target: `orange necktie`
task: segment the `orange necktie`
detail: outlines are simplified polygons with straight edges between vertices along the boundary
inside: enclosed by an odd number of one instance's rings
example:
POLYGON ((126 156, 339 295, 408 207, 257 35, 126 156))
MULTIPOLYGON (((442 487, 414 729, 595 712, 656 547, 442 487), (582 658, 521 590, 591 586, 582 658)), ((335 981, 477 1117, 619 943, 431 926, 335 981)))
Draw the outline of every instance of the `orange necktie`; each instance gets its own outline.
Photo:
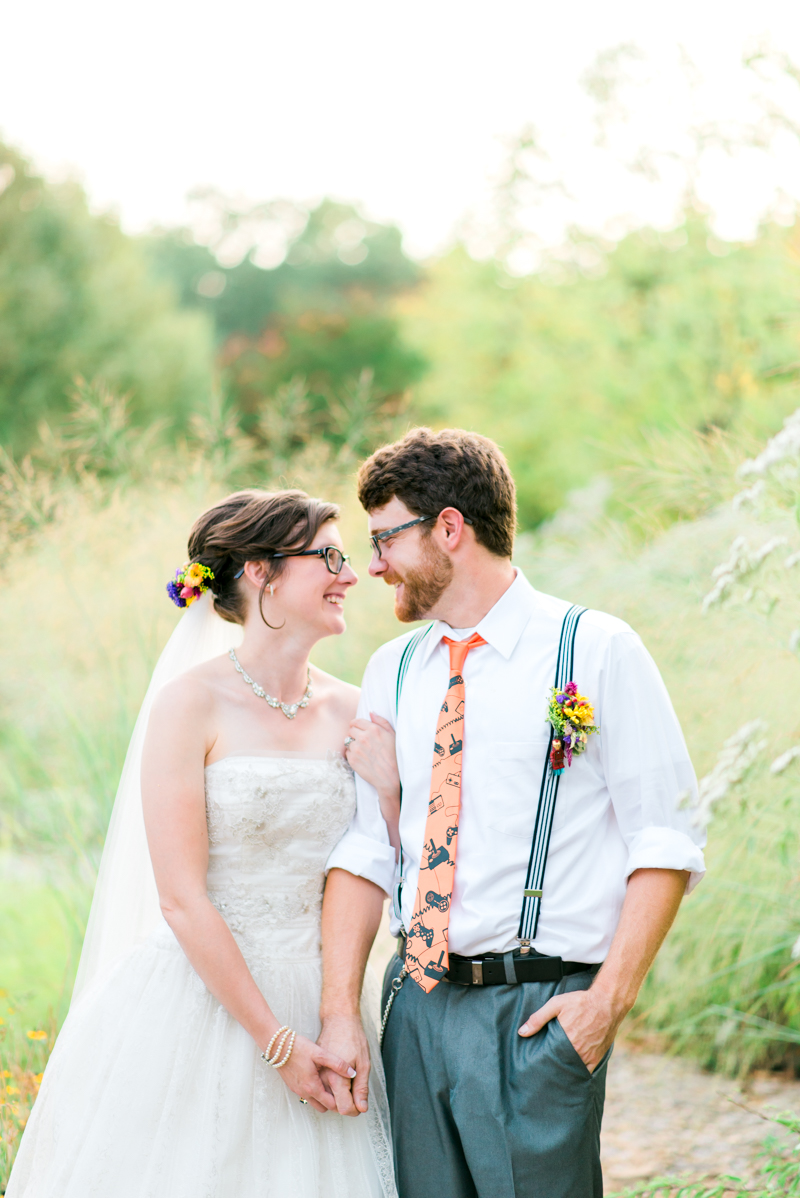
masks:
POLYGON ((429 805, 415 904, 406 946, 406 967, 411 978, 426 992, 430 992, 447 972, 449 911, 452 897, 460 805, 464 718, 465 687, 462 672, 469 649, 488 643, 475 632, 469 639, 460 642, 444 637, 450 651, 450 679, 447 692, 438 717, 429 805))

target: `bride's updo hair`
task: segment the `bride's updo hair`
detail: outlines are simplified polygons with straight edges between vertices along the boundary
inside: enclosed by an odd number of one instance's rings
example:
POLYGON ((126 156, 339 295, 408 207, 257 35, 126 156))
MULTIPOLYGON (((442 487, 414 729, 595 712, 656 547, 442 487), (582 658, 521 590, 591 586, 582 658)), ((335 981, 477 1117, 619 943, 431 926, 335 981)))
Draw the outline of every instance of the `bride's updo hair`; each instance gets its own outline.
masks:
MULTIPOLYGON (((309 548, 322 525, 339 517, 339 506, 309 496, 301 490, 270 492, 253 489, 234 493, 204 512, 192 528, 188 543, 189 560, 209 567, 215 575, 209 586, 213 593, 215 610, 223 619, 240 624, 244 623, 245 609, 244 598, 235 576, 247 561, 268 561, 274 553, 296 552, 309 548)), ((283 572, 287 559, 279 558, 271 562, 261 590, 260 607, 266 587, 283 572)))

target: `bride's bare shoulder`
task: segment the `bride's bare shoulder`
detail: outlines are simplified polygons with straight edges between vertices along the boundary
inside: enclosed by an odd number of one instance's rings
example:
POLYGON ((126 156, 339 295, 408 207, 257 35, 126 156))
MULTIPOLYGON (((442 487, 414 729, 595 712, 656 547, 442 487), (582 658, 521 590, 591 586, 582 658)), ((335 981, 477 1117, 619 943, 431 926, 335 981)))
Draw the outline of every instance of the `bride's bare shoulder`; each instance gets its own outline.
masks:
POLYGON ((359 688, 323 671, 316 667, 312 667, 312 683, 315 694, 321 701, 329 703, 343 719, 350 720, 355 717, 360 694, 359 688))
POLYGON ((165 712, 171 710, 179 710, 194 719, 202 712, 210 710, 220 686, 225 684, 230 670, 230 663, 226 654, 196 666, 174 678, 163 686, 155 697, 153 706, 155 711, 165 712))

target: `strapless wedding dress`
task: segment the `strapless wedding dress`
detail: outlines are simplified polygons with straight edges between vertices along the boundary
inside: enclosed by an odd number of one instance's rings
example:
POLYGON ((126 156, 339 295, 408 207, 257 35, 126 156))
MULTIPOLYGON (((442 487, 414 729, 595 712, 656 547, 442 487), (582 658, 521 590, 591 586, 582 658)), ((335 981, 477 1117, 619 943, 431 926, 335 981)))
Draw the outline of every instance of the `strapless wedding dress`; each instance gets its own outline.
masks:
MULTIPOLYGON (((12 1173, 6 1198, 375 1198, 395 1198, 386 1095, 371 996, 366 993, 363 1014, 372 1056, 369 1113, 351 1119, 303 1105, 263 1060, 253 1040, 208 991, 164 922, 102 981, 89 988, 71 1010, 54 1049, 12 1173)), ((320 913, 325 861, 352 818, 355 802, 352 772, 341 757, 318 758, 299 753, 228 757, 206 768, 206 801, 210 851, 207 893, 229 926, 258 985, 278 1020, 313 1040, 318 1036, 321 980, 320 913)))

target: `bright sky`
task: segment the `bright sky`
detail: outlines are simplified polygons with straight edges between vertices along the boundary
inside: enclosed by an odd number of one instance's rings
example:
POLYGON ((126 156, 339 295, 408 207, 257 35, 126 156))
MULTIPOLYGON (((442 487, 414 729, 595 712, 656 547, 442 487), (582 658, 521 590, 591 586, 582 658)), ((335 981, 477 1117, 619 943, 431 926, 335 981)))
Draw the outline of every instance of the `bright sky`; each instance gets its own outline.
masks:
MULTIPOLYGON (((749 116, 748 79, 740 65, 743 50, 762 36, 800 63, 800 4, 795 0, 673 0, 660 4, 631 0, 574 0, 557 6, 548 0, 412 0, 390 5, 381 0, 233 0, 212 4, 206 0, 31 0, 4 7, 0 71, 0 132, 52 175, 69 171, 83 180, 95 208, 115 207, 129 230, 186 219, 186 192, 205 183, 256 200, 285 197, 307 201, 325 194, 362 202, 368 215, 400 224, 411 252, 424 253, 443 245, 467 211, 481 212, 504 156, 504 141, 533 121, 572 197, 553 196, 533 221, 546 240, 555 238, 569 220, 595 229, 620 216, 669 225, 684 181, 674 166, 657 185, 622 170, 594 145, 593 109, 579 81, 600 52, 624 42, 638 45, 646 57, 629 62, 634 81, 625 94, 634 118, 613 143, 619 152, 643 141, 665 150, 685 150, 690 123, 749 116), (699 73, 693 93, 681 64, 682 46, 699 73)), ((708 155, 700 179, 700 193, 715 211, 721 236, 746 236, 779 189, 800 198, 800 152, 788 136, 768 155, 708 155)))

